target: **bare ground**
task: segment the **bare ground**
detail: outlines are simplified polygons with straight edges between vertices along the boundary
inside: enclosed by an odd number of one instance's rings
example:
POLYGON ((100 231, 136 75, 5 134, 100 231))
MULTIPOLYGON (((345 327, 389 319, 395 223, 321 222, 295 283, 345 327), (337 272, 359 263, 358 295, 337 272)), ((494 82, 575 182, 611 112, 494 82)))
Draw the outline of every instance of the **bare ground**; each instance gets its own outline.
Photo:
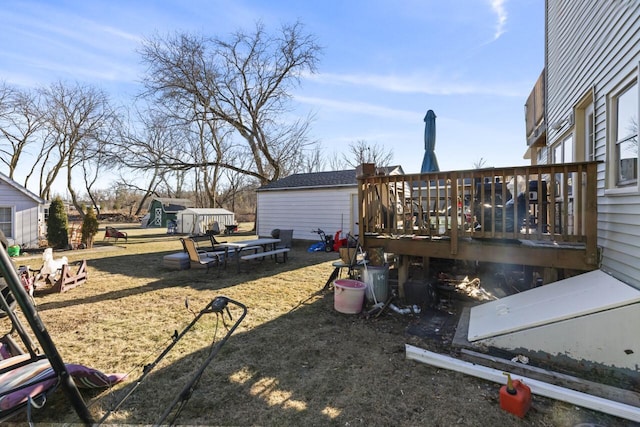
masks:
MULTIPOLYGON (((181 331, 215 296, 223 295, 248 305, 248 315, 205 371, 176 421, 180 425, 392 425, 396 426, 505 425, 523 426, 630 425, 627 421, 535 395, 531 409, 523 420, 499 408, 499 384, 407 360, 404 353, 406 343, 437 352, 450 352, 447 340, 408 334, 409 327, 419 322, 418 316, 396 314, 387 310, 379 317, 343 314, 334 310, 334 293, 322 290, 337 257, 336 253, 307 253, 308 243, 296 243, 286 264, 252 262, 239 273, 228 267, 218 279, 215 272, 199 270, 174 271, 162 267, 162 256, 182 249, 176 237, 163 235, 163 230, 145 230, 129 227, 129 241, 90 250, 64 253, 72 259, 87 259, 90 273, 88 282, 65 293, 35 297, 42 318, 65 361, 84 364, 104 371, 130 373, 126 384, 100 394, 84 394, 96 418, 102 416, 142 372, 142 367, 155 359, 176 330, 181 331)), ((159 364, 119 410, 109 415, 106 424, 153 424, 210 351, 212 341, 221 340, 227 329, 213 314, 186 335, 164 361, 159 364)), ((58 390, 43 409, 34 411, 33 420, 38 425, 79 422, 63 394, 58 390)), ((225 324, 231 325, 241 312, 234 309, 225 324)), ((23 257, 15 262, 37 264, 38 258, 23 257)), ((22 415, 14 420, 21 425, 27 420, 22 415)))

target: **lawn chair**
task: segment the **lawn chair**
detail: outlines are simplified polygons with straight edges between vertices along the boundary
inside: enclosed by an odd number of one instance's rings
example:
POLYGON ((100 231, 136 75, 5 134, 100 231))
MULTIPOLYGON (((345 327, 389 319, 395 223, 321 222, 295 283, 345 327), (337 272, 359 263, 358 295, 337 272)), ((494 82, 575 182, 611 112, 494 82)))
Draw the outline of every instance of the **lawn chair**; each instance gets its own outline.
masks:
MULTIPOLYGON (((222 245, 228 242, 224 241, 220 242, 215 239, 216 236, 204 234, 206 235, 189 236, 195 242, 198 253, 223 251, 226 249, 222 245)), ((187 252, 186 247, 183 251, 187 252)))
POLYGON ((278 237, 281 241, 276 246, 276 248, 291 248, 292 244, 293 234, 293 230, 289 229, 281 229, 280 228, 278 237))
POLYGON ((226 252, 219 251, 215 252, 205 252, 203 253, 198 251, 195 241, 190 238, 180 238, 183 246, 189 257, 192 267, 206 267, 208 273, 210 267, 218 267, 218 278, 220 274, 220 266, 226 258, 226 252))
POLYGON ((105 235, 102 241, 107 240, 114 238, 116 243, 119 238, 124 238, 126 243, 128 237, 126 232, 122 232, 113 227, 109 226, 108 225, 105 229, 105 235))

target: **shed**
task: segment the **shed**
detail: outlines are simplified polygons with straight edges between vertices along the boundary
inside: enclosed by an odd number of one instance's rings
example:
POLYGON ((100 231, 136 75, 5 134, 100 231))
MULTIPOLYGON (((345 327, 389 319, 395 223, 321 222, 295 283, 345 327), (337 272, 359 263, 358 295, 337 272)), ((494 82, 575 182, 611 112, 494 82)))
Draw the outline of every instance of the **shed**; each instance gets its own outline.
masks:
POLYGON ((184 234, 192 234, 196 235, 201 234, 208 230, 213 222, 217 222, 220 230, 224 230, 226 225, 235 225, 235 213, 221 208, 187 208, 177 213, 177 232, 184 234))
POLYGON ((46 201, 5 175, 0 172, 0 228, 8 239, 10 244, 20 245, 24 248, 35 248, 39 247, 39 239, 45 235, 45 215, 46 201))
POLYGON ((189 207, 193 207, 194 203, 190 199, 170 198, 154 198, 151 202, 148 210, 149 218, 147 223, 147 227, 166 227, 169 220, 177 220, 177 213, 189 207))
MULTIPOLYGON (((354 235, 358 234, 358 189, 355 169, 295 174, 260 187, 257 191, 257 204, 256 227, 258 235, 269 235, 273 229, 294 229, 293 238, 303 240, 316 240, 319 236, 311 231, 321 228, 330 236, 341 230, 345 236, 349 232, 354 235)), ((397 166, 382 168, 388 173, 402 173, 402 167, 397 166)))

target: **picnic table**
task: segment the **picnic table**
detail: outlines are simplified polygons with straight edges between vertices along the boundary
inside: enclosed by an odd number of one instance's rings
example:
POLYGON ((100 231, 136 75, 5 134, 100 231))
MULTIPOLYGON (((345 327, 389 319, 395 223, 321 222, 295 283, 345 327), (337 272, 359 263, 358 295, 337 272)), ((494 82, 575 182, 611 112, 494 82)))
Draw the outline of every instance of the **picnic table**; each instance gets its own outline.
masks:
POLYGON ((277 263, 278 254, 283 254, 285 262, 287 252, 291 249, 287 248, 276 248, 276 245, 282 241, 280 239, 272 238, 260 238, 249 240, 224 243, 220 245, 229 248, 229 254, 235 256, 239 272, 240 270, 240 260, 249 260, 274 255, 277 263), (251 251, 254 253, 246 253, 251 251))

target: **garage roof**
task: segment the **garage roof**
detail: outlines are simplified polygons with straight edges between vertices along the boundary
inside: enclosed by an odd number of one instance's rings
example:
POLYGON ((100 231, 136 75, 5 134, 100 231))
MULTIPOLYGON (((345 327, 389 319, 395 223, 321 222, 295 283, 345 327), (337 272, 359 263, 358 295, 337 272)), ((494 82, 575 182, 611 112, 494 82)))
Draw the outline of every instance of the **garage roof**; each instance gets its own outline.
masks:
MULTIPOLYGON (((257 191, 279 190, 290 189, 319 188, 348 187, 353 187, 357 186, 356 169, 349 169, 349 170, 294 174, 265 185, 257 189, 257 191)), ((401 166, 394 166, 380 167, 376 168, 376 173, 386 175, 395 175, 404 173, 401 166)))
POLYGON ((290 189, 334 187, 357 186, 356 169, 350 169, 350 170, 307 173, 294 174, 289 176, 265 185, 259 188, 258 191, 290 189))

